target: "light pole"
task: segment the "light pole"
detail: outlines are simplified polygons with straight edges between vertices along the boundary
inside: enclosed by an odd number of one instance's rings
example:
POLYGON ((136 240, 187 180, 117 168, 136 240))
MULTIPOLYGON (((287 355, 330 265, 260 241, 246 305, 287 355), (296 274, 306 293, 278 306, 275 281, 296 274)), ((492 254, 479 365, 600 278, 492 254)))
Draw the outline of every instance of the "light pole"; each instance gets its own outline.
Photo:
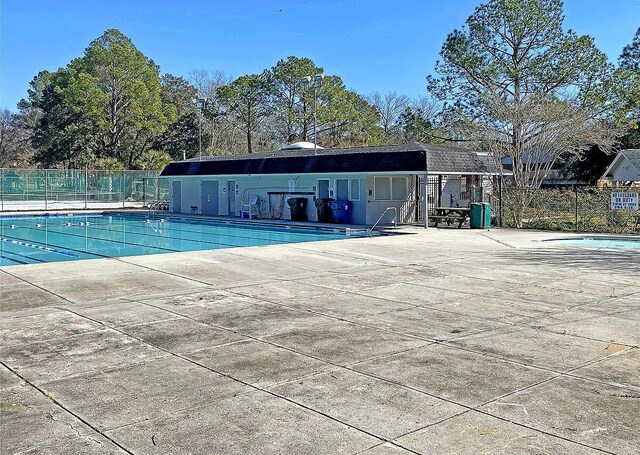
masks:
POLYGON ((207 97, 196 99, 192 100, 196 106, 198 110, 199 124, 199 160, 203 159, 202 158, 202 111, 205 107, 207 102, 207 97))
POLYGON ((313 131, 314 139, 314 154, 318 153, 317 152, 317 103, 317 89, 320 85, 325 76, 325 73, 320 73, 313 76, 307 76, 302 79, 304 83, 308 84, 309 87, 313 87, 314 93, 314 111, 313 109, 314 119, 313 131))

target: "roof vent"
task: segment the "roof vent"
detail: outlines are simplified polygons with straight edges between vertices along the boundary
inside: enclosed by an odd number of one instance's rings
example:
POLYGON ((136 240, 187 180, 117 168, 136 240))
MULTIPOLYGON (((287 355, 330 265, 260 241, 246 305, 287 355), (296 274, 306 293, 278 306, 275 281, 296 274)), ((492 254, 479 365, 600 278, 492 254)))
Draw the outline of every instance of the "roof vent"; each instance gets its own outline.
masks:
MULTIPOLYGON (((314 144, 314 143, 303 141, 299 142, 296 142, 286 146, 280 149, 281 151, 292 150, 310 149, 314 149, 314 144)), ((315 148, 319 149, 323 149, 323 147, 319 146, 315 147, 315 148)))

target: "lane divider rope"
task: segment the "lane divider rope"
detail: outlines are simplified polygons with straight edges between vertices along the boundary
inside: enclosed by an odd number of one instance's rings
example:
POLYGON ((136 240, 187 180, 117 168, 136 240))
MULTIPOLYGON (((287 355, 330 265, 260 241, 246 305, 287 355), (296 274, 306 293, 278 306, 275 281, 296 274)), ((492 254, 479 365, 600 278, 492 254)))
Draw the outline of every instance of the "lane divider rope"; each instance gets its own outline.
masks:
POLYGON ((4 237, 0 237, 0 241, 10 243, 16 245, 40 250, 52 253, 76 258, 81 257, 77 254, 69 251, 60 250, 31 243, 13 239, 4 237))

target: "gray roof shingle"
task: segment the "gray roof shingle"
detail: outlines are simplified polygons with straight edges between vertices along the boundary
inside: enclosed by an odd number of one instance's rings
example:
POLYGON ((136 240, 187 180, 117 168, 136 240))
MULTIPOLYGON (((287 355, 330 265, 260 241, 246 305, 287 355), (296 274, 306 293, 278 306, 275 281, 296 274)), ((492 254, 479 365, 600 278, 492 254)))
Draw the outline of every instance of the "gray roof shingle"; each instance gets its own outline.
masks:
POLYGON ((418 166, 419 154, 428 153, 428 171, 436 173, 469 174, 480 173, 498 173, 498 168, 491 156, 471 150, 455 147, 449 147, 418 143, 396 145, 342 148, 316 149, 280 150, 271 152, 236 155, 224 155, 194 159, 172 163, 163 171, 163 175, 204 174, 212 175, 216 174, 241 173, 238 169, 246 170, 247 173, 259 173, 261 169, 276 168, 284 172, 288 169, 304 169, 308 172, 322 168, 323 172, 329 169, 339 172, 347 172, 350 165, 364 167, 363 162, 369 162, 370 171, 396 170, 393 164, 394 158, 400 162, 412 156, 412 171, 424 170, 424 165, 418 166), (350 157, 341 161, 340 156, 350 157), (324 161, 324 168, 318 164, 324 161), (379 158, 374 155, 380 154, 379 158))
POLYGON ((620 151, 640 172, 640 149, 628 149, 620 151))

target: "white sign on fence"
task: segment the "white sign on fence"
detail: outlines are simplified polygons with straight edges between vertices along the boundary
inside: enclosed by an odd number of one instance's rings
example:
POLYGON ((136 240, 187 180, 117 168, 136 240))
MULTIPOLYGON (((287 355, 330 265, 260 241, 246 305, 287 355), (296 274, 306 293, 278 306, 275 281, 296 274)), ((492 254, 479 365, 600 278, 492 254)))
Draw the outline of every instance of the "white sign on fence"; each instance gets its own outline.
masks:
POLYGON ((634 192, 611 192, 611 210, 638 210, 639 206, 639 194, 634 192))

